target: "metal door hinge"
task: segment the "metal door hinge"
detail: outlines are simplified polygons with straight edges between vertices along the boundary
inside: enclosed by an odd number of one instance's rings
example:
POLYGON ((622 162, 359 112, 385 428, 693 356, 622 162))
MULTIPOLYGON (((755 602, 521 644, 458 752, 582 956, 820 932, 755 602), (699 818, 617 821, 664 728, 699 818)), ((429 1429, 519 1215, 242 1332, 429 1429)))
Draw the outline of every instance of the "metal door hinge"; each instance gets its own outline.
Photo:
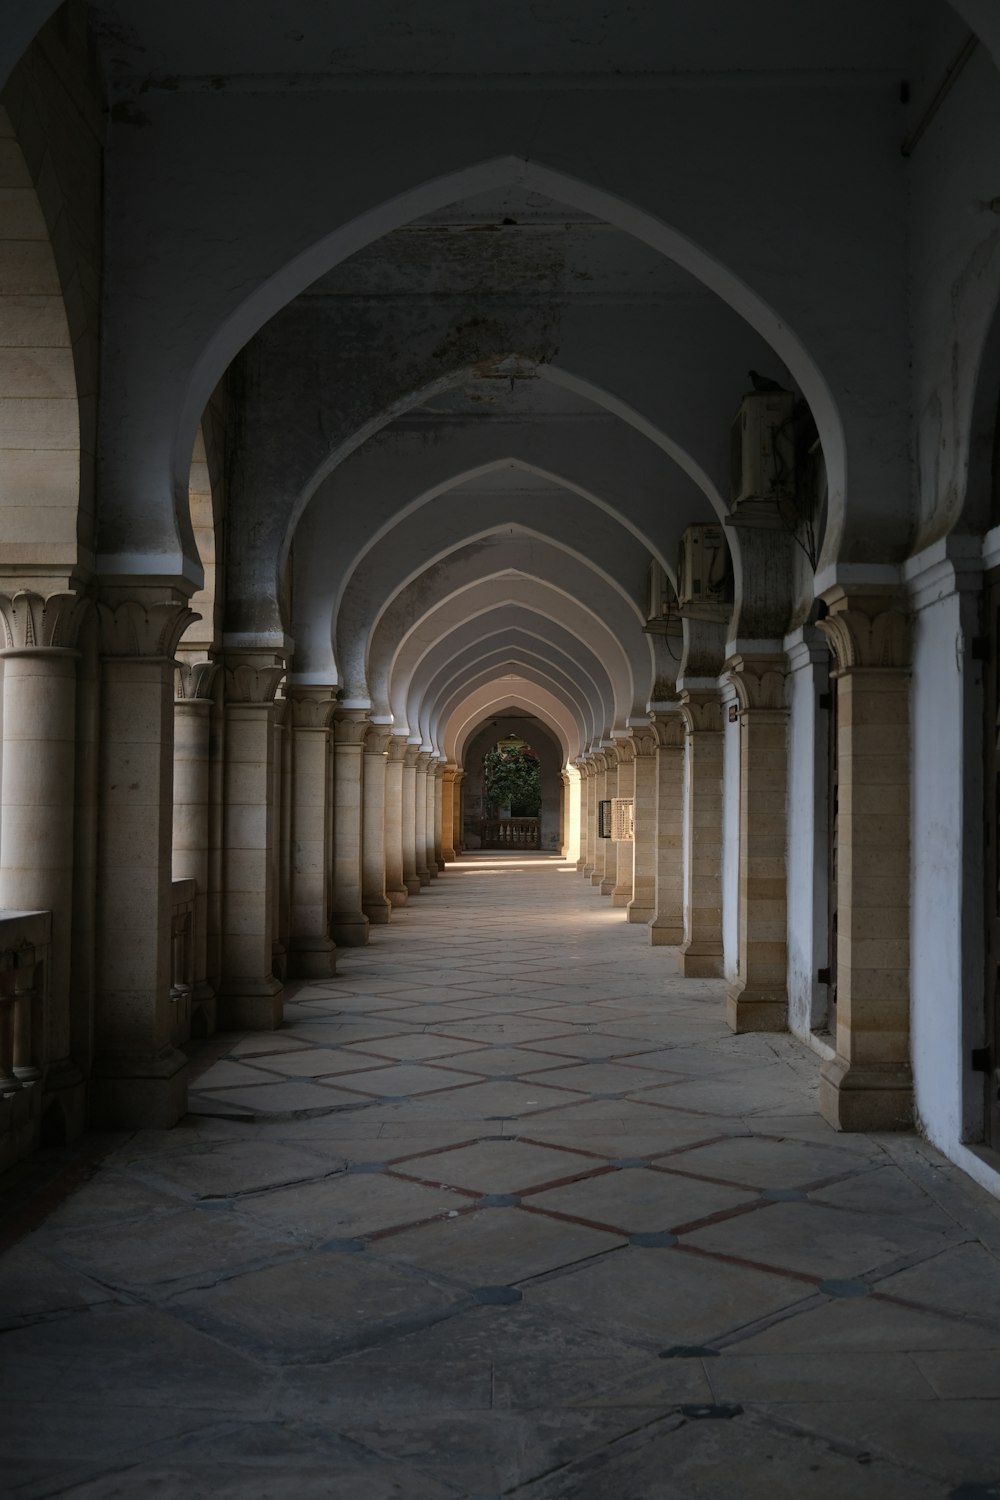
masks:
POLYGON ((972 1048, 970 1055, 970 1066, 973 1072, 988 1073, 991 1068, 991 1049, 988 1047, 972 1048))
POLYGON ((832 981, 831 967, 820 967, 817 972, 817 982, 826 985, 830 985, 832 981))

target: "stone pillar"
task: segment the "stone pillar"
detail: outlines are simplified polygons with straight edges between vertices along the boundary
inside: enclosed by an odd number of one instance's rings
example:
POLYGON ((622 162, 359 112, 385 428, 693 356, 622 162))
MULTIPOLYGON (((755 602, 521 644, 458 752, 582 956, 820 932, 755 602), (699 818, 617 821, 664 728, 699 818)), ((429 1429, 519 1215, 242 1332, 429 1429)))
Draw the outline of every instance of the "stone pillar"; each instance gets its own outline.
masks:
POLYGON ((634 794, 633 891, 627 907, 627 920, 631 923, 648 923, 655 915, 657 821, 656 798, 656 737, 653 728, 632 729, 634 794))
POLYGON ((289 800, 291 788, 291 735, 286 726, 287 700, 278 693, 272 708, 272 826, 271 849, 272 879, 272 973, 283 982, 288 974, 289 905, 287 888, 290 877, 290 869, 283 860, 284 827, 289 821, 289 800))
POLYGON ((215 1032, 217 1003, 214 989, 207 979, 208 896, 210 880, 210 793, 211 719, 214 707, 212 687, 219 666, 214 660, 181 660, 175 671, 172 860, 172 879, 194 879, 195 895, 192 929, 192 1035, 208 1036, 215 1032))
POLYGON ((284 672, 283 657, 275 652, 228 651, 224 656, 225 703, 222 974, 219 1002, 219 1028, 230 1030, 277 1028, 282 1019, 282 985, 273 972, 274 907, 274 841, 278 834, 274 803, 274 696, 284 672))
POLYGON ((174 1022, 171 998, 172 948, 172 869, 174 657, 181 634, 195 617, 180 593, 169 588, 108 589, 97 604, 102 660, 94 1042, 95 1056, 90 1096, 91 1123, 113 1128, 170 1127, 186 1111, 188 1059, 170 1043, 174 1022))
POLYGON ((584 821, 586 842, 586 861, 582 872, 585 880, 592 880, 597 866, 597 811, 598 789, 598 767, 596 759, 592 755, 585 758, 580 771, 586 776, 586 800, 584 821))
POLYGON ((740 720, 739 938, 739 973, 727 991, 727 1022, 734 1032, 787 1030, 787 764, 788 714, 785 691, 786 658, 770 653, 757 656, 739 655, 727 662, 727 671, 738 695, 740 720))
POLYGON ((387 726, 373 726, 368 733, 364 748, 363 778, 362 863, 362 909, 370 923, 382 925, 389 922, 392 908, 386 892, 386 757, 391 734, 387 726))
POLYGON ((560 854, 562 858, 566 858, 569 850, 570 840, 570 817, 569 810, 570 788, 570 779, 568 773, 565 769, 560 769, 561 792, 560 811, 560 854))
POLYGON ((593 779, 593 818, 594 840, 592 848, 592 872, 590 877, 592 883, 600 888, 605 872, 605 848, 607 841, 599 837, 599 803, 606 797, 607 769, 603 751, 593 754, 592 763, 594 768, 593 779))
POLYGON ((425 776, 425 790, 426 804, 424 838, 425 842, 425 862, 430 880, 437 879, 439 872, 435 848, 435 797, 436 767, 438 763, 432 753, 426 751, 427 757, 425 776))
POLYGON ((723 973, 722 899, 723 734, 721 704, 717 687, 683 691, 682 710, 687 726, 687 798, 686 841, 687 852, 686 933, 680 952, 682 973, 688 977, 717 977, 723 973))
POLYGON ((290 804, 291 841, 289 879, 289 949, 290 975, 300 979, 328 979, 336 973, 336 946, 328 932, 331 901, 328 852, 332 835, 332 813, 328 793, 327 765, 331 719, 335 706, 335 689, 329 685, 305 686, 294 684, 286 687, 291 769, 290 804))
POLYGON ((444 784, 444 764, 439 760, 433 765, 434 799, 434 856, 438 874, 445 870, 445 862, 443 850, 444 796, 443 792, 444 784))
POLYGON ((821 1068, 820 1103, 823 1116, 838 1129, 872 1131, 910 1128, 913 1114, 909 1027, 909 891, 910 887, 909 766, 910 622, 896 600, 887 596, 849 595, 838 586, 825 594, 830 614, 818 623, 829 637, 836 661, 839 787, 838 822, 837 1056, 821 1068))
POLYGON ((453 845, 457 855, 464 851, 464 801, 463 786, 466 774, 465 770, 459 767, 455 774, 453 820, 453 845))
POLYGON ((334 768, 333 868, 334 873, 333 908, 330 924, 330 934, 339 945, 360 947, 368 943, 369 921, 362 908, 362 834, 364 746, 370 723, 363 709, 337 709, 334 718, 335 751, 334 768))
MULTIPOLYGON (((612 892, 612 906, 627 908, 633 897, 635 841, 614 844, 616 859, 616 882, 612 892)), ((635 790, 635 750, 632 740, 617 740, 614 752, 617 759, 617 788, 615 796, 634 798, 635 790)))
POLYGON ((418 747, 415 760, 414 805, 414 835, 416 875, 421 886, 429 885, 431 877, 427 862, 427 771, 431 753, 422 751, 418 747))
POLYGON ((684 833, 685 796, 684 791, 686 722, 679 711, 653 713, 653 726, 656 737, 655 780, 655 880, 654 911, 649 927, 651 945, 681 946, 684 939, 684 833))
POLYGON ((406 741, 400 735, 390 735, 387 743, 385 773, 385 894, 392 907, 399 907, 407 904, 409 893, 404 878, 403 845, 403 793, 404 759, 407 749, 406 741))
POLYGON ((452 764, 448 764, 442 767, 442 857, 445 863, 452 862, 456 859, 456 792, 455 783, 458 767, 452 764))
POLYGON ((417 802, 416 771, 419 748, 415 745, 406 745, 402 767, 402 856, 403 882, 409 897, 418 894, 421 888, 421 881, 417 872, 417 802))
POLYGON ((3 627, 3 734, 0 830, 0 908, 51 911, 53 938, 48 958, 48 994, 42 1034, 32 1037, 34 1061, 45 1077, 41 1117, 54 1110, 59 1122, 52 1138, 70 1140, 79 1135, 86 1124, 84 1075, 72 1056, 72 954, 74 859, 77 659, 76 640, 87 602, 71 591, 45 595, 31 591, 0 595, 0 617, 3 627))
MULTIPOLYGON (((603 864, 600 892, 603 896, 612 896, 617 884, 618 856, 620 846, 611 839, 600 839, 600 847, 603 864)), ((616 750, 609 747, 604 754, 605 770, 602 795, 605 800, 615 798, 618 793, 618 763, 616 750)))

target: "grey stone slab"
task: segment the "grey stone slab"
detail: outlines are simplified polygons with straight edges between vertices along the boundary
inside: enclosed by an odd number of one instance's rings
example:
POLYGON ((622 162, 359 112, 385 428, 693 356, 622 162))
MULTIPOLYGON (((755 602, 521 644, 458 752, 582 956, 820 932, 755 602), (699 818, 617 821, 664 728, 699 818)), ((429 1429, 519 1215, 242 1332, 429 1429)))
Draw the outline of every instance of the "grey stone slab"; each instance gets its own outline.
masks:
POLYGON ((271 1115, 293 1115, 300 1112, 355 1106, 359 1103, 359 1096, 335 1087, 298 1080, 287 1080, 253 1086, 238 1086, 219 1092, 191 1095, 191 1110, 233 1109, 255 1117, 271 1115))
POLYGON ((228 1055, 237 1059, 249 1059, 260 1056, 272 1056, 302 1049, 309 1044, 286 1029, 274 1033, 264 1034, 257 1032, 251 1033, 231 1043, 228 1049, 228 1055))
POLYGON ((197 1408, 203 1421, 206 1412, 264 1412, 273 1392, 273 1375, 161 1309, 130 1305, 109 1306, 11 1331, 3 1336, 4 1358, 0 1365, 0 1392, 5 1412, 15 1399, 44 1407, 77 1406, 85 1400, 127 1412, 149 1407, 197 1408))
POLYGON ((528 1288, 524 1294, 531 1304, 558 1315, 579 1320, 582 1327, 613 1330, 664 1347, 676 1344, 707 1344, 766 1315, 797 1305, 811 1295, 810 1288, 799 1281, 686 1254, 680 1249, 655 1250, 631 1248, 611 1258, 528 1288))
MULTIPOLYGON (((334 1176, 319 1182, 275 1190, 240 1202, 239 1216, 262 1226, 285 1228, 315 1240, 363 1236, 389 1227, 409 1225, 469 1206, 471 1199, 448 1188, 433 1189, 389 1176, 364 1176, 334 1176)), ((363 1159, 373 1159, 367 1151, 363 1159)))
POLYGON ((398 1171, 432 1182, 465 1188, 483 1194, 507 1194, 603 1168, 601 1161, 569 1150, 559 1150, 514 1139, 479 1142, 423 1158, 408 1160, 399 1166, 398 1171))
POLYGON ((457 1087, 463 1084, 477 1082, 476 1076, 457 1067, 431 1066, 418 1063, 400 1063, 356 1072, 340 1080, 344 1088, 363 1093, 376 1098, 391 1098, 423 1094, 457 1087))
MULTIPOLYGON (((819 1144, 746 1137, 741 1140, 729 1140, 687 1151, 681 1164, 685 1170, 758 1188, 792 1188, 868 1169, 868 1160, 851 1152, 819 1144)), ((836 1201, 827 1194, 817 1196, 817 1201, 836 1201)))
POLYGON ((835 1300, 796 1314, 733 1345, 741 1351, 781 1352, 866 1351, 894 1350, 902 1352, 988 1350, 1000 1351, 1000 1327, 992 1328, 971 1318, 945 1316, 897 1304, 874 1296, 861 1299, 835 1300))
POLYGON ((35 1242, 29 1240, 10 1249, 0 1260, 0 1328, 9 1328, 74 1311, 79 1311, 110 1299, 110 1291, 88 1277, 59 1266, 42 1253, 35 1242))
POLYGON ((355 1500, 456 1500, 455 1488, 400 1465, 385 1465, 361 1457, 351 1462, 335 1462, 316 1454, 309 1463, 298 1463, 293 1472, 275 1472, 273 1466, 254 1465, 239 1461, 220 1463, 194 1460, 161 1460, 139 1466, 59 1492, 77 1500, 121 1500, 142 1496, 184 1496, 186 1500, 329 1500, 333 1497, 355 1500))
POLYGON ((883 1400, 890 1391, 894 1399, 928 1401, 936 1399, 937 1393, 918 1365, 908 1354, 878 1350, 780 1354, 744 1353, 739 1343, 729 1346, 719 1358, 711 1363, 709 1375, 715 1398, 721 1402, 766 1403, 883 1400))
POLYGON ((946 1399, 975 1400, 1000 1400, 1000 1348, 988 1350, 941 1351, 933 1353, 921 1353, 913 1356, 914 1363, 939 1397, 946 1399))
POLYGON ((199 1093, 208 1093, 226 1089, 233 1086, 259 1084, 273 1081, 273 1075, 267 1071, 268 1065, 265 1057, 259 1057, 254 1060, 255 1065, 224 1059, 219 1060, 203 1071, 193 1074, 192 1083, 196 1084, 199 1093))
POLYGON ((1000 1327, 1000 1259, 981 1245, 970 1243, 951 1247, 917 1265, 882 1279, 878 1284, 879 1293, 900 1297, 946 1311, 988 1318, 1000 1327))
POLYGON ((47 1231, 58 1231, 123 1222, 136 1219, 154 1222, 163 1216, 177 1210, 183 1200, 168 1184, 157 1185, 141 1180, 139 1167, 116 1171, 117 1159, 111 1158, 97 1170, 92 1178, 67 1196, 46 1220, 47 1231))
POLYGON ((894 1463, 947 1483, 994 1481, 1000 1472, 1000 1400, 959 1401, 947 1400, 911 1402, 898 1399, 889 1391, 881 1401, 828 1402, 823 1404, 791 1403, 781 1408, 783 1417, 824 1438, 874 1452, 894 1463))
POLYGON ((932 1256, 957 1235, 957 1231, 936 1223, 928 1224, 890 1215, 856 1215, 808 1202, 776 1202, 749 1215, 693 1231, 686 1239, 694 1245, 755 1262, 829 1279, 855 1278, 909 1256, 932 1256))
POLYGON ((460 1290, 434 1283, 407 1268, 379 1261, 367 1254, 318 1253, 174 1299, 172 1310, 201 1329, 265 1361, 276 1363, 314 1363, 399 1336, 443 1317, 469 1300, 460 1290))
MULTIPOLYGON (((140 1451, 145 1446, 207 1425, 205 1413, 192 1404, 186 1407, 160 1405, 144 1406, 98 1404, 67 1392, 64 1402, 30 1402, 15 1398, 5 1399, 2 1432, 0 1436, 0 1464, 10 1459, 48 1462, 52 1476, 79 1464, 105 1460, 109 1467, 119 1467, 123 1457, 140 1451)), ((52 1487, 46 1485, 44 1493, 53 1493, 52 1487)))
POLYGON ((366 1057, 376 1057, 383 1061, 413 1062, 434 1058, 447 1058, 457 1053, 463 1059, 459 1065, 480 1073, 482 1058, 490 1054, 479 1043, 441 1035, 432 1031, 410 1033, 393 1038, 377 1039, 366 1042, 347 1044, 342 1055, 346 1061, 356 1049, 359 1056, 358 1066, 364 1066, 366 1057))
POLYGON ((359 1072, 377 1066, 380 1060, 376 1054, 361 1051, 361 1046, 374 1047, 379 1043, 369 1042, 348 1048, 328 1047, 305 1047, 292 1053, 256 1059, 260 1066, 268 1068, 273 1075, 294 1079, 326 1078, 331 1076, 359 1072))
POLYGON ((526 1201, 535 1209, 569 1215, 615 1228, 626 1235, 637 1232, 665 1231, 754 1201, 754 1194, 745 1189, 725 1187, 659 1171, 645 1170, 615 1171, 598 1179, 591 1179, 531 1195, 526 1201))
POLYGON ((158 1219, 154 1226, 142 1220, 102 1227, 99 1232, 75 1231, 47 1237, 48 1253, 66 1265, 99 1278, 103 1283, 120 1288, 141 1288, 151 1293, 158 1288, 162 1294, 180 1285, 201 1284, 292 1252, 296 1241, 283 1224, 261 1226, 227 1213, 183 1208, 158 1219))
POLYGON ((630 1094, 648 1087, 661 1085, 665 1079, 663 1072, 618 1062, 585 1062, 535 1074, 539 1081, 595 1093, 616 1092, 630 1094))
POLYGON ((395 1235, 379 1243, 380 1254, 448 1274, 469 1285, 514 1283, 529 1277, 541 1275, 625 1245, 623 1236, 552 1220, 514 1208, 484 1208, 473 1213, 395 1235))
POLYGON ((778 1432, 744 1414, 731 1420, 690 1421, 674 1415, 649 1424, 602 1453, 582 1457, 518 1493, 518 1500, 674 1500, 793 1500, 933 1500, 941 1500, 940 1487, 908 1470, 880 1461, 860 1461, 804 1434, 778 1432))
POLYGON ((221 1144, 196 1154, 159 1158, 145 1168, 146 1175, 182 1191, 196 1199, 224 1197, 307 1180, 328 1174, 344 1167, 347 1161, 339 1157, 324 1156, 267 1140, 221 1144))

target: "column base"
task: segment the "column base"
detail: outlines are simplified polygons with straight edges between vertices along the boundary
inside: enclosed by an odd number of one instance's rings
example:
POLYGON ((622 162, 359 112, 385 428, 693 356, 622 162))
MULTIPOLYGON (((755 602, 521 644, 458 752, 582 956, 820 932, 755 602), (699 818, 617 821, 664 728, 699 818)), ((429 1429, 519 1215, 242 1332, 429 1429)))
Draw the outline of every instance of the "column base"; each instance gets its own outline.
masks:
POLYGON ((405 906, 409 899, 409 893, 405 886, 395 889, 387 889, 386 893, 386 897, 390 904, 394 908, 399 908, 405 906))
POLYGON ((427 869, 428 879, 431 880, 438 879, 439 871, 436 861, 433 864, 429 865, 427 869))
POLYGON ((328 979, 336 975, 336 945, 328 938, 317 937, 297 939, 293 936, 290 940, 289 965, 289 976, 296 979, 328 979))
POLYGON ((187 1111, 188 1060, 180 1050, 169 1047, 157 1053, 141 1054, 100 1054, 95 1062, 89 1094, 91 1123, 100 1127, 116 1129, 169 1129, 187 1111))
POLYGON ((679 955, 681 973, 684 977, 717 978, 723 976, 724 966, 723 952, 721 947, 695 941, 682 944, 679 955))
POLYGON ((218 1027, 223 1031, 258 1030, 264 1031, 278 1029, 283 1019, 283 986, 274 975, 258 981, 235 979, 224 983, 218 999, 218 1027))
POLYGON ((667 946, 680 947, 683 942, 683 926, 678 923, 671 923, 667 921, 657 921, 654 916, 651 920, 649 926, 649 940, 651 946, 667 946))
POLYGON ((654 908, 647 905, 639 905, 634 898, 627 904, 627 922, 637 924, 646 924, 650 922, 654 914, 654 908))
POLYGON ((820 1073, 820 1108, 823 1118, 837 1130, 851 1132, 886 1131, 906 1131, 912 1129, 914 1120, 912 1069, 906 1065, 878 1067, 855 1066, 838 1056, 822 1065, 820 1073))
POLYGON ((447 863, 455 862, 456 857, 456 853, 454 849, 449 847, 442 850, 442 862, 439 868, 443 869, 447 863))
POLYGON ((632 898, 631 888, 623 888, 615 887, 612 892, 612 906, 618 908, 626 908, 630 905, 632 898))
POLYGON ((439 874, 444 872, 446 867, 446 861, 444 857, 436 859, 435 863, 439 874))
POLYGON ((330 921, 330 935, 338 945, 350 947, 367 945, 369 940, 369 920, 361 910, 356 912, 332 913, 330 921))
POLYGON ((68 1058, 46 1068, 41 1103, 40 1144, 44 1146, 66 1144, 78 1138, 87 1127, 87 1085, 80 1069, 68 1058))
POLYGON ((370 924, 379 925, 387 924, 390 920, 392 907, 390 900, 387 896, 363 902, 362 909, 370 924))
POLYGON ((600 887, 603 881, 603 874, 595 868, 591 873, 589 877, 591 884, 600 887))
POLYGON ((607 878, 602 878, 599 882, 600 893, 604 896, 613 896, 615 889, 616 882, 607 878))
POLYGON ((416 876, 404 877, 404 884, 408 895, 412 896, 420 893, 421 887, 420 879, 416 876))
POLYGON ((788 1004, 787 993, 782 989, 755 991, 748 988, 742 979, 738 979, 728 989, 726 999, 726 1021, 731 1031, 738 1034, 753 1032, 784 1032, 788 1030, 788 1004))
POLYGON ((287 951, 283 944, 275 940, 272 944, 272 974, 277 978, 283 981, 288 975, 288 956, 287 951))
POLYGON ((420 887, 425 887, 429 885, 431 876, 429 870, 425 867, 417 869, 416 876, 420 887))
POLYGON ((205 981, 199 981, 193 988, 190 1001, 191 1015, 191 1039, 204 1039, 214 1035, 217 1028, 217 998, 214 988, 205 981))

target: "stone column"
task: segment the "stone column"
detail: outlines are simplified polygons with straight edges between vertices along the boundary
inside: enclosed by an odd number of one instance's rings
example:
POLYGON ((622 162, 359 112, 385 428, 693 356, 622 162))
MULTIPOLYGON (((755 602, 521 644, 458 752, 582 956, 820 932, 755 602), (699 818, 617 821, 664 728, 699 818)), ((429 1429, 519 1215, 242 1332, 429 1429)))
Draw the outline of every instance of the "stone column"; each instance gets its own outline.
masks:
POLYGON ((785 691, 786 660, 783 654, 739 655, 727 662, 727 671, 738 695, 740 720, 739 951, 739 973, 727 991, 727 1022, 733 1031, 787 1031, 787 758, 788 714, 785 691))
POLYGON ((415 745, 406 745, 402 767, 402 854, 403 882, 409 897, 418 894, 421 888, 421 881, 417 872, 417 818, 416 771, 419 747, 415 745))
POLYGON ((592 864, 591 883, 600 887, 604 878, 606 857, 605 848, 607 841, 599 836, 599 803, 606 797, 607 775, 607 767, 603 752, 597 752, 591 757, 594 769, 593 780, 593 818, 594 840, 592 848, 592 864))
POLYGON ((388 726, 373 726, 369 731, 364 748, 363 778, 362 863, 362 909, 370 923, 381 925, 389 922, 392 908, 386 892, 386 757, 391 734, 388 726))
POLYGON ((278 833, 274 803, 274 697, 284 672, 283 657, 275 652, 228 651, 224 656, 225 705, 222 970, 219 1004, 219 1028, 230 1030, 277 1028, 282 1019, 282 985, 273 972, 274 907, 274 841, 278 833))
POLYGON ((437 879, 439 872, 435 847, 435 789, 437 760, 432 753, 427 752, 425 788, 426 803, 425 822, 425 859, 429 880, 437 879))
POLYGON ((32 1058, 45 1077, 41 1117, 54 1109, 60 1124, 53 1137, 70 1141, 85 1127, 85 1088, 83 1074, 72 1055, 72 960, 77 659, 76 640, 87 602, 71 591, 45 595, 31 591, 0 595, 0 617, 3 627, 3 734, 0 830, 0 908, 51 911, 53 938, 48 958, 47 1012, 40 1033, 31 1037, 32 1058))
POLYGON ((214 706, 212 691, 219 664, 212 660, 181 660, 175 671, 172 860, 172 879, 194 879, 195 895, 192 929, 192 1035, 209 1036, 215 1031, 217 1002, 214 989, 207 979, 208 896, 210 880, 210 760, 211 718, 214 706))
POLYGON ((585 810, 586 860, 583 871, 584 879, 592 881, 597 867, 597 837, 598 765, 595 757, 591 754, 583 762, 582 771, 586 776, 586 805, 585 810))
POLYGON ((686 722, 679 711, 652 714, 656 738, 655 779, 655 880, 654 911, 649 927, 651 945, 681 946, 684 939, 684 798, 686 722))
POLYGON ((272 826, 271 849, 272 875, 272 973, 282 981, 288 976, 289 905, 290 860, 287 866, 284 860, 284 830, 289 821, 289 800, 291 788, 291 734, 286 724, 289 703, 282 695, 276 694, 272 710, 272 826))
POLYGON ((445 870, 445 861, 443 853, 443 847, 444 797, 443 793, 444 781, 444 765, 439 759, 433 766, 434 800, 434 856, 438 874, 445 870))
POLYGON ((400 735, 390 735, 387 743, 385 773, 385 894, 392 907, 400 907, 407 903, 409 895, 404 879, 403 858, 403 791, 404 759, 407 749, 405 740, 400 735))
POLYGON ((682 710, 687 726, 687 798, 686 841, 687 850, 686 933, 680 952, 682 973, 688 977, 717 977, 723 973, 722 895, 723 732, 721 704, 717 687, 683 691, 682 710))
POLYGON ((455 806, 456 802, 455 783, 458 768, 451 763, 442 767, 442 857, 445 863, 453 862, 456 858, 455 819, 455 806))
POLYGON ((429 885, 431 877, 427 862, 427 771, 431 753, 417 750, 415 762, 414 803, 415 808, 414 827, 415 861, 416 874, 421 886, 429 885))
POLYGON ((102 662, 96 947, 95 1056, 90 1097, 91 1121, 107 1128, 171 1127, 187 1107, 187 1058, 172 1045, 172 870, 174 658, 180 636, 194 617, 181 593, 169 588, 108 589, 97 604, 102 662))
POLYGON ((466 774, 465 770, 461 767, 456 771, 454 789, 453 826, 453 846, 457 855, 464 851, 464 801, 463 786, 466 774))
POLYGON ((291 685, 286 688, 291 770, 290 801, 291 842, 289 880, 289 956, 291 976, 302 979, 328 979, 336 973, 336 946, 328 931, 331 902, 328 852, 332 835, 332 813, 328 793, 327 763, 331 720, 335 706, 335 687, 291 685))
POLYGON ((576 864, 577 873, 584 875, 587 867, 589 830, 588 813, 588 790, 590 778, 589 762, 582 757, 576 760, 575 764, 579 774, 578 794, 579 798, 579 852, 576 864))
MULTIPOLYGON (((614 845, 616 862, 616 882, 611 894, 613 906, 627 908, 633 897, 635 841, 629 842, 619 842, 614 845)), ((617 740, 615 746, 614 753, 617 759, 617 789, 615 795, 634 799, 635 783, 635 750, 632 740, 617 740)))
POLYGON ((839 787, 838 818, 837 1056, 821 1068, 820 1101, 823 1116, 838 1129, 872 1131, 910 1128, 913 1114, 909 1027, 909 891, 910 887, 909 764, 910 622, 896 600, 889 596, 849 595, 838 586, 826 592, 829 615, 818 623, 830 639, 836 662, 839 787))
POLYGON ((570 792, 570 779, 568 773, 565 769, 561 769, 559 774, 561 786, 560 811, 560 829, 559 848, 561 857, 565 859, 569 851, 570 831, 569 802, 570 792))
MULTIPOLYGON (((601 895, 612 896, 617 884, 618 856, 620 846, 611 839, 600 839, 600 845, 603 867, 600 889, 601 895)), ((618 793, 618 763, 616 750, 610 746, 603 755, 605 766, 603 799, 614 799, 618 793)))
POLYGON ((367 944, 369 937, 369 921, 362 908, 362 834, 364 746, 370 723, 363 709, 337 709, 334 718, 335 751, 334 768, 333 867, 334 873, 333 908, 330 924, 330 934, 339 945, 360 946, 367 944))
POLYGON ((633 891, 627 907, 627 920, 631 923, 648 923, 655 916, 655 905, 657 823, 656 816, 656 738, 653 728, 633 728, 631 742, 634 753, 632 773, 634 781, 633 891))

